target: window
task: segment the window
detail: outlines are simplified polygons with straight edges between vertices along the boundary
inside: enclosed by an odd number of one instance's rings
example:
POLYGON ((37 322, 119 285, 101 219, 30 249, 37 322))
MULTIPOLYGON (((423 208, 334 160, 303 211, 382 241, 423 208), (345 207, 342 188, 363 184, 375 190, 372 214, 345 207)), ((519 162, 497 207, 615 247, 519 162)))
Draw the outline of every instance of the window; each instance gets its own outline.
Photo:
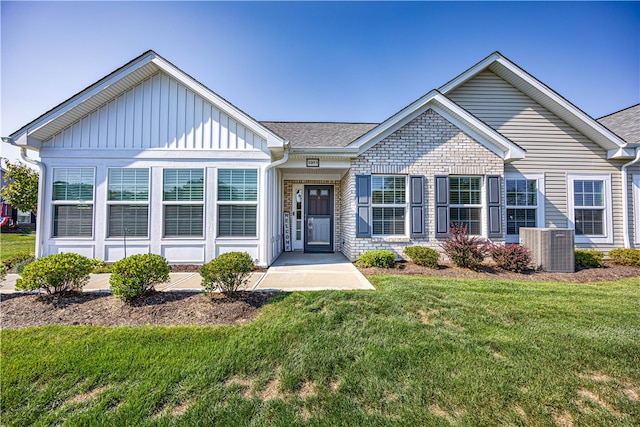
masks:
POLYGON ((53 190, 52 194, 53 212, 53 237, 93 237, 93 211, 94 189, 94 168, 53 168, 53 190))
POLYGON ((31 223, 31 213, 30 211, 26 211, 18 210, 17 215, 17 222, 20 224, 27 224, 31 223))
POLYGON ((406 231, 405 227, 406 221, 406 176, 372 176, 371 183, 372 228, 373 235, 405 235, 406 231))
POLYGON ((569 219, 574 228, 577 242, 612 242, 611 223, 610 182, 610 175, 569 175, 568 183, 569 199, 569 219))
POLYGON ((257 237, 257 198, 258 190, 257 169, 219 169, 218 174, 218 237, 257 237))
POLYGON ((107 197, 108 219, 108 237, 119 237, 123 236, 148 237, 149 187, 149 169, 109 169, 108 176, 108 193, 107 197))
POLYGON ((506 202, 507 224, 507 235, 518 236, 520 227, 536 227, 543 224, 542 215, 541 199, 539 189, 539 181, 541 178, 528 177, 510 178, 506 178, 506 202))
POLYGON ((204 199, 204 169, 165 169, 163 177, 164 230, 164 237, 203 237, 204 199))
POLYGON ((464 225, 470 235, 481 235, 481 229, 482 189, 482 181, 481 177, 473 176, 449 176, 449 206, 450 222, 457 225, 464 225))

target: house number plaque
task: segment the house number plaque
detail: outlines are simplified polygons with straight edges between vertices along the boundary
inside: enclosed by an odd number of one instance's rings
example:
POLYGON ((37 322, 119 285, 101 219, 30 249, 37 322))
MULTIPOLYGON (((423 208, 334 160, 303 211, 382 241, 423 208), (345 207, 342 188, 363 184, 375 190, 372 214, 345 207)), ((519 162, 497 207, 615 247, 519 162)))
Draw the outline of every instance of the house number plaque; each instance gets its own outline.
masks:
POLYGON ((307 158, 306 161, 306 166, 309 167, 319 167, 319 159, 317 158, 307 158))

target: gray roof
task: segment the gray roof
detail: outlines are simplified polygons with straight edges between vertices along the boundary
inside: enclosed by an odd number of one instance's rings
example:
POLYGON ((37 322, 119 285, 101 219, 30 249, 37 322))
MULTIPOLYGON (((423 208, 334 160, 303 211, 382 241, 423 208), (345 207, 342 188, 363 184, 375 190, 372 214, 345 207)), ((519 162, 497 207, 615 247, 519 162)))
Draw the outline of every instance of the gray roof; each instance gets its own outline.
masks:
POLYGON ((311 122, 262 122, 260 123, 278 135, 286 139, 290 142, 292 148, 327 148, 344 147, 359 137, 379 125, 374 123, 333 123, 311 122))
POLYGON ((597 121, 622 138, 628 143, 640 144, 640 103, 622 110, 600 118, 597 121))

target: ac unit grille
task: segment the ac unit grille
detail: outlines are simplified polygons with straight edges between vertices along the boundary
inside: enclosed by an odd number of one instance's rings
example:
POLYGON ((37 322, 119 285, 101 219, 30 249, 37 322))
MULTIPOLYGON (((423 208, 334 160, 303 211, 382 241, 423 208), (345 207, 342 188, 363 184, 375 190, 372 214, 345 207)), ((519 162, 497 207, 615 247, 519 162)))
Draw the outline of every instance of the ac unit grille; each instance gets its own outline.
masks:
POLYGON ((570 229, 542 228, 520 228, 520 243, 526 245, 532 252, 532 262, 535 268, 550 272, 575 272, 574 231, 570 229))

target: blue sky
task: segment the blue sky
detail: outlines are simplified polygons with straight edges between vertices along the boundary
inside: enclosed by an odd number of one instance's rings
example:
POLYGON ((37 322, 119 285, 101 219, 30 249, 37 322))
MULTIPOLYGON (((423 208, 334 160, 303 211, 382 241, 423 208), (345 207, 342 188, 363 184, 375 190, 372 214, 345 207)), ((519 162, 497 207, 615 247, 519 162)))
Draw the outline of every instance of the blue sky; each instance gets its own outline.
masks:
POLYGON ((439 87, 496 50, 500 52, 594 117, 599 117, 640 102, 640 2, 413 2, 405 3, 367 2, 260 2, 256 3, 184 2, 0 2, 1 23, 1 136, 7 135, 150 48, 258 120, 380 122, 431 89, 439 87))

